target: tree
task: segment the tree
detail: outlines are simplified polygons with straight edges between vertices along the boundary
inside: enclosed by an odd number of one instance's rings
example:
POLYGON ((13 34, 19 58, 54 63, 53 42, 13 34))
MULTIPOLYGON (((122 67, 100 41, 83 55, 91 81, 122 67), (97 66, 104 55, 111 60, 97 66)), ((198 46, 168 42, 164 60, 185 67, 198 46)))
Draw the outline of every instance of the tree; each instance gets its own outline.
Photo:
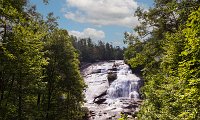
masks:
POLYGON ((1 58, 0 56, 1 68, 0 70, 1 74, 1 97, 0 101, 1 109, 1 119, 27 119, 31 118, 36 115, 36 112, 31 112, 30 109, 33 109, 37 106, 34 103, 36 99, 37 92, 40 90, 44 83, 42 81, 42 70, 43 70, 42 66, 48 64, 43 56, 45 54, 42 52, 43 46, 43 42, 40 40, 47 34, 43 28, 44 24, 41 24, 31 19, 35 17, 26 15, 23 11, 23 6, 25 1, 20 1, 16 5, 13 1, 9 2, 5 1, 7 2, 2 1, 1 4, 2 15, 1 18, 2 23, 0 24, 4 26, 2 35, 1 58))
POLYGON ((78 65, 79 65, 78 56, 75 49, 73 47, 69 36, 66 30, 61 30, 55 29, 52 34, 48 36, 47 44, 45 46, 45 50, 49 50, 46 56, 49 60, 48 59, 49 64, 46 68, 46 72, 47 76, 45 80, 47 83, 47 97, 46 102, 47 100, 46 111, 46 119, 79 119, 81 116, 81 107, 83 100, 84 96, 83 96, 82 92, 85 86, 81 77, 78 65))
POLYGON ((72 41, 73 45, 78 51, 78 52, 80 55, 79 60, 82 62, 94 62, 98 60, 111 60, 118 59, 122 60, 123 58, 123 52, 124 50, 118 46, 114 47, 109 43, 105 43, 102 41, 98 41, 98 44, 94 43, 90 38, 86 38, 78 40, 76 37, 72 36, 72 41))
MULTIPOLYGON (((200 29, 199 31, 200 24, 199 20, 200 14, 200 9, 196 10, 190 14, 185 28, 181 31, 181 33, 178 32, 170 37, 168 35, 167 39, 172 42, 174 38, 179 38, 180 42, 176 41, 178 43, 174 44, 179 46, 175 49, 179 49, 178 55, 174 54, 177 56, 176 59, 171 59, 171 63, 167 62, 166 58, 167 59, 176 57, 172 54, 169 54, 171 50, 166 50, 165 61, 162 62, 165 63, 163 64, 168 63, 168 70, 172 73, 173 71, 173 74, 169 74, 169 78, 176 76, 176 80, 175 78, 176 84, 172 86, 177 86, 178 90, 175 91, 176 101, 174 102, 174 106, 179 107, 179 111, 177 112, 177 116, 174 118, 181 119, 189 119, 193 120, 200 119, 200 115, 199 100, 199 92, 200 90, 198 86, 199 86, 200 69, 199 64, 200 57, 198 56, 200 55, 199 50, 200 46, 199 45, 200 42, 199 37, 200 29), (176 65, 177 63, 177 68, 175 69, 173 68, 175 63, 176 65), (179 36, 183 36, 184 37, 179 37, 179 36)), ((178 52, 173 52, 176 53, 178 52)))
POLYGON ((28 119, 36 119, 40 120, 49 119, 67 119, 69 120, 81 118, 82 114, 81 107, 84 97, 82 92, 85 86, 79 71, 79 66, 78 55, 72 45, 71 39, 66 30, 58 29, 56 19, 52 13, 49 14, 46 21, 42 19, 41 15, 35 11, 35 6, 30 7, 26 7, 27 1, 25 0, 14 1, 10 0, 1 0, 0 3, 0 45, 0 106, 0 119, 5 120, 15 119, 19 120, 28 119))
POLYGON ((134 69, 140 68, 140 69, 143 74, 145 85, 141 90, 143 94, 144 101, 141 107, 138 116, 138 118, 142 120, 145 119, 149 120, 160 119, 174 120, 185 119, 194 120, 199 119, 199 96, 199 88, 196 86, 199 86, 199 18, 199 11, 198 9, 199 5, 199 1, 194 0, 190 1, 171 1, 155 0, 154 8, 150 8, 149 11, 144 12, 139 7, 135 14, 142 20, 141 25, 135 28, 138 36, 131 35, 125 32, 125 42, 128 41, 129 45, 125 53, 126 60, 131 66, 134 69), (149 27, 154 29, 148 32, 149 27))

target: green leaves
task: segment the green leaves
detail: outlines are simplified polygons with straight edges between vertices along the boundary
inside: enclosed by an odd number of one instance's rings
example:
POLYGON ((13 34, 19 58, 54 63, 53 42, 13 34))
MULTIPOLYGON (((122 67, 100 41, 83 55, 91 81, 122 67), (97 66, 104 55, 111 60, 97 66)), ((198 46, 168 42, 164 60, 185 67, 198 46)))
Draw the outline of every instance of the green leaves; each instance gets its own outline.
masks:
POLYGON ((26 5, 27 0, 21 0, 17 1, 9 0, 0 0, 0 7, 1 14, 0 21, 1 36, 0 46, 0 89, 0 119, 6 120, 15 119, 35 119, 39 120, 50 119, 52 120, 57 119, 81 119, 82 115, 81 107, 83 102, 84 97, 82 92, 85 87, 85 85, 79 71, 79 63, 78 56, 75 49, 73 48, 70 37, 66 30, 62 30, 57 28, 56 18, 53 17, 53 14, 49 14, 47 21, 44 21, 40 15, 36 13, 34 6, 29 9, 26 5))
MULTIPOLYGON (((155 26, 151 33, 151 37, 147 38, 145 42, 130 44, 129 47, 125 53, 125 57, 126 59, 133 69, 142 66, 142 71, 145 84, 141 91, 142 91, 144 100, 143 104, 138 115, 139 119, 144 120, 153 120, 157 119, 166 120, 178 120, 182 119, 191 120, 195 120, 200 119, 200 107, 199 94, 200 90, 199 86, 200 68, 200 36, 200 10, 198 1, 170 1, 156 0, 154 8, 152 8, 148 11, 143 13, 139 8, 136 15, 145 22, 146 25, 155 26)), ((140 32, 142 28, 146 28, 141 23, 141 27, 137 27, 140 29, 136 29, 135 28, 136 32, 140 32)), ((131 37, 134 39, 140 37, 131 37)))
POLYGON ((48 96, 46 100, 48 104, 47 107, 46 119, 51 119, 51 115, 52 116, 56 117, 56 119, 78 119, 82 116, 80 115, 82 112, 80 108, 84 99, 83 93, 82 92, 85 87, 85 85, 79 71, 79 65, 78 56, 75 49, 74 49, 72 45, 71 40, 66 30, 63 30, 55 28, 52 32, 48 37, 47 39, 47 43, 45 45, 45 50, 49 51, 44 55, 49 58, 48 62, 50 63, 46 66, 46 73, 47 77, 45 78, 47 81, 47 93, 44 93, 48 96), (58 110, 59 112, 60 113, 55 116, 53 113, 58 110), (58 106, 56 105, 60 106, 57 108, 52 108, 52 106, 58 106), (61 105, 65 103, 65 106, 61 105))

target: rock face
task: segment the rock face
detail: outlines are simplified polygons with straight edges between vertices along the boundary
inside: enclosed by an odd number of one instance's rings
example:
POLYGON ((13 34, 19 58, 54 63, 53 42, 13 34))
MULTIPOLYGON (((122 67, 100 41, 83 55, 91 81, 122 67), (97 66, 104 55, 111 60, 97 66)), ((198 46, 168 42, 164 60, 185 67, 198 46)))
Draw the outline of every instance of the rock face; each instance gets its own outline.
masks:
POLYGON ((132 116, 138 111, 138 106, 139 106, 141 102, 139 92, 138 92, 141 84, 141 80, 136 75, 132 74, 131 69, 130 71, 129 66, 124 63, 124 61, 120 60, 119 61, 101 62, 94 64, 91 65, 82 71, 84 78, 85 81, 88 86, 88 87, 85 92, 86 100, 86 104, 85 102, 84 107, 88 107, 90 115, 90 120, 115 120, 119 118, 120 117, 120 113, 124 113, 129 115, 132 116))

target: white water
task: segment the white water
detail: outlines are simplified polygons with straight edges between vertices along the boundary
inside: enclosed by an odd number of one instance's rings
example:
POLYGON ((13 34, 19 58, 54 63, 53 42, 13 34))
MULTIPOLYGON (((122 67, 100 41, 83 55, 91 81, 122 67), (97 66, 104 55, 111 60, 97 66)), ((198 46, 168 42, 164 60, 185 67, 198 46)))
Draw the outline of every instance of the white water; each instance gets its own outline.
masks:
POLYGON ((140 79, 136 76, 133 74, 132 74, 131 70, 130 70, 128 65, 123 65, 121 66, 120 66, 118 71, 117 74, 118 78, 111 84, 107 91, 108 95, 108 97, 112 99, 116 99, 122 97, 135 99, 139 99, 139 92, 138 94, 139 89, 138 82, 140 79))
MULTIPOLYGON (((88 87, 85 92, 86 100, 87 101, 84 106, 88 107, 90 111, 96 112, 94 113, 96 114, 91 117, 92 120, 105 120, 109 118, 114 120, 120 117, 120 112, 127 111, 126 107, 130 106, 131 103, 136 101, 140 99, 139 92, 140 82, 140 78, 133 74, 129 68, 129 66, 125 64, 121 59, 120 61, 110 62, 105 62, 91 65, 91 66, 84 70, 84 79, 88 87), (117 65, 117 79, 110 84, 110 86, 109 86, 107 78, 107 74, 112 68, 114 64, 117 65), (99 95, 107 90, 107 95, 103 96, 103 98, 107 100, 102 104, 96 105, 98 104, 92 103, 94 102, 94 98, 99 95)), ((138 110, 138 108, 131 108, 130 111, 134 112, 138 110)))

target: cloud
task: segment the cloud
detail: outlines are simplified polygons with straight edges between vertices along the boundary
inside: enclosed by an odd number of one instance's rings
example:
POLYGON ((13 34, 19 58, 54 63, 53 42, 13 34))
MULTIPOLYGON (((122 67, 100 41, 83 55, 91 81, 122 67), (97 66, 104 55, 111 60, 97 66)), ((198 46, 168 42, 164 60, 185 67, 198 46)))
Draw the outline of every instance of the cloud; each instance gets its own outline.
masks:
POLYGON ((122 40, 117 40, 112 42, 111 41, 112 45, 117 46, 124 47, 125 45, 122 40))
POLYGON ((114 25, 130 27, 137 26, 135 25, 139 24, 138 19, 137 17, 134 17, 134 12, 137 8, 138 7, 138 3, 136 1, 132 0, 66 0, 68 9, 66 13, 65 12, 65 17, 68 19, 82 23, 91 23, 99 26, 106 25, 114 25))
POLYGON ((79 38, 91 38, 93 40, 100 40, 104 38, 105 38, 105 33, 103 31, 94 29, 92 28, 87 28, 82 31, 84 32, 74 31, 69 31, 69 34, 75 36, 79 38))

